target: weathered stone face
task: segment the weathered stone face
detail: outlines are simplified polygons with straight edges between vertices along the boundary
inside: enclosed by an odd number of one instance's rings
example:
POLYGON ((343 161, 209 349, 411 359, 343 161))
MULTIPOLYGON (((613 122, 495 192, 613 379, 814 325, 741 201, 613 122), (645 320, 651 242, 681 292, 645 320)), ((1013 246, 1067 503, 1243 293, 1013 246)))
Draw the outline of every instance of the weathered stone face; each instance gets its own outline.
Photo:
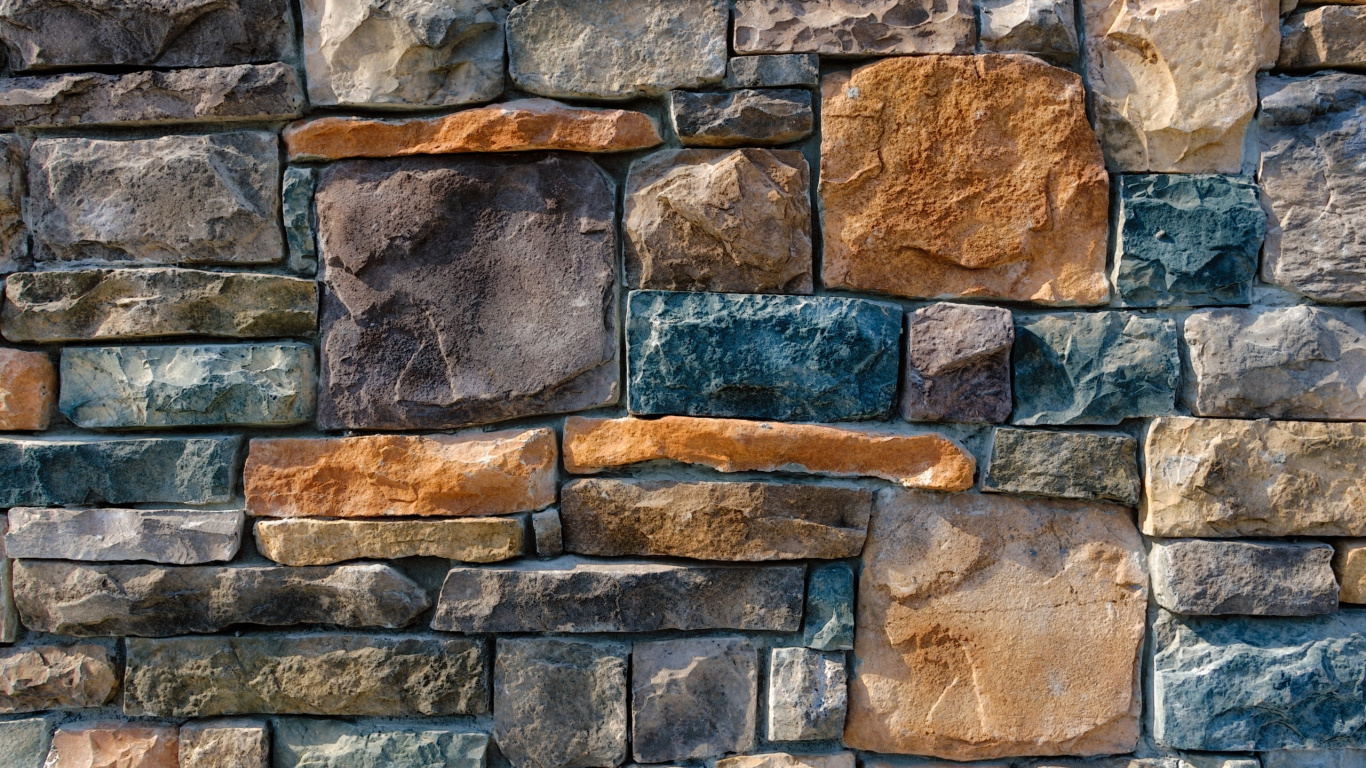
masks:
MULTIPOLYGON (((12 643, 16 640, 20 627, 20 621, 13 601, 11 560, 7 556, 4 537, 0 535, 0 643, 12 643)), ((7 515, 0 515, 0 532, 8 529, 7 515)), ((0 736, 0 744, 3 744, 3 736, 0 736)))
MULTIPOLYGON (((717 768, 855 768, 855 752, 841 752, 835 754, 813 755, 792 755, 784 753, 774 753, 751 755, 732 756, 717 761, 717 768)), ((868 764, 874 766, 873 757, 869 755, 868 764)))
POLYGON ((206 438, 168 438, 76 440, 42 440, 0 439, 0 507, 149 503, 182 504, 209 504, 230 502, 235 484, 237 455, 242 441, 237 435, 206 438))
POLYGON ((58 387, 57 368, 46 353, 0 348, 0 430, 32 430, 39 431, 47 429, 57 401, 58 387))
POLYGON ((490 737, 482 733, 462 733, 449 728, 422 726, 403 728, 363 727, 340 721, 288 719, 280 721, 276 729, 274 765, 278 768, 379 768, 409 766, 428 768, 485 768, 490 737))
POLYGON ((532 513, 531 520, 534 537, 535 554, 539 557, 546 558, 558 557, 564 553, 563 531, 559 511, 555 509, 550 509, 532 513))
POLYGON ((281 187, 282 197, 282 216, 288 250, 287 269, 299 274, 315 274, 317 265, 316 230, 313 209, 313 198, 316 185, 317 169, 291 166, 285 169, 281 187))
POLYGON ((1234 614, 1265 616, 1308 616, 1335 612, 1338 608, 1338 588, 1331 565, 1333 547, 1321 542, 1212 541, 1197 539, 1175 539, 1154 542, 1149 556, 1153 592, 1158 604, 1167 610, 1186 615, 1211 615, 1234 614))
POLYGON ((1330 750, 1278 750, 1259 754, 1261 768, 1352 768, 1366 760, 1366 750, 1342 749, 1330 750))
POLYGON ((1298 70, 1328 68, 1360 68, 1366 65, 1366 8, 1337 5, 1325 5, 1297 10, 1285 19, 1277 68, 1288 70, 1298 70))
POLYGON ((1332 563, 1337 581, 1340 585, 1339 602, 1357 604, 1366 603, 1366 539, 1361 538, 1336 539, 1332 542, 1335 552, 1332 563))
POLYGON ((31 559, 59 559, 83 561, 125 561, 136 560, 183 565, 233 560, 240 547, 245 518, 241 510, 175 510, 14 508, 9 511, 9 530, 5 537, 5 545, 11 557, 31 559))
POLYGON ((178 729, 174 726, 112 722, 75 723, 59 728, 53 736, 52 745, 45 764, 46 768, 178 768, 178 729))
POLYGON ((418 521, 407 520, 381 521, 294 519, 284 520, 259 520, 254 529, 257 549, 270 560, 291 566, 328 565, 339 562, 365 558, 387 560, 416 556, 437 557, 465 562, 494 562, 522 555, 524 527, 520 520, 512 518, 465 518, 466 519, 418 521))
POLYGON ((853 650, 854 632, 855 577, 851 567, 844 563, 832 563, 815 567, 811 570, 807 588, 802 643, 808 647, 819 650, 853 650))
POLYGON ((0 754, 5 754, 12 764, 6 768, 30 768, 43 765, 48 751, 53 722, 51 716, 17 719, 0 722, 0 754))
POLYGON ((814 652, 805 648, 776 648, 771 650, 768 683, 768 714, 766 736, 770 741, 802 741, 841 738, 843 731, 847 706, 847 687, 844 652, 814 652))
POLYGON ((1025 53, 1037 55, 1051 62, 1065 65, 1075 58, 1079 50, 1079 44, 1075 18, 1075 0, 983 0, 980 4, 980 42, 982 50, 999 53, 1025 53))
POLYGON ((912 298, 979 297, 1078 305, 1103 304, 1109 293, 1104 274, 1109 181, 1086 112, 1081 77, 1027 56, 990 54, 976 57, 934 56, 887 59, 846 73, 828 74, 822 81, 822 151, 820 192, 824 208, 824 283, 829 288, 875 291, 912 298))
POLYGON ((975 39, 975 21, 970 0, 826 0, 737 0, 735 12, 735 50, 741 54, 765 53, 813 52, 826 55, 863 56, 877 54, 963 54, 972 52, 975 39))
POLYGON ((801 87, 816 88, 819 83, 819 57, 813 53, 798 54, 743 56, 732 57, 727 63, 727 73, 723 84, 727 89, 801 87))
POLYGON ((704 93, 670 91, 669 106, 673 124, 682 144, 691 147, 769 146, 797 141, 806 137, 812 132, 814 117, 810 92, 805 90, 777 90, 766 89, 704 93))
POLYGON ((316 197, 324 282, 321 390, 318 421, 324 429, 433 429, 480 423, 536 414, 566 412, 615 402, 617 376, 615 310, 614 202, 609 180, 589 159, 574 154, 339 162, 323 172, 316 197))
POLYGON ((47 646, 0 648, 0 713, 28 712, 52 709, 71 709, 100 707, 110 702, 119 688, 119 674, 115 659, 108 648, 97 645, 47 646))
POLYGON ((982 480, 982 491, 1081 499, 1107 500, 1137 507, 1140 497, 1140 481, 1137 462, 1137 440, 1126 435, 1109 435, 1010 429, 995 429, 990 460, 982 480))
POLYGON ((686 638, 635 644, 632 655, 632 745, 635 761, 652 763, 718 757, 730 752, 750 752, 754 747, 757 698, 757 650, 744 638, 686 638))
POLYGON ((1001 422, 1009 418, 1012 406, 1010 378, 1010 351, 1014 337, 1011 311, 1005 309, 938 303, 909 313, 903 390, 900 407, 902 417, 910 421, 1001 422))
POLYGON ((269 768, 271 760, 271 733, 265 722, 246 720, 218 720, 212 721, 189 722, 181 726, 179 733, 179 768, 269 768))
POLYGON ((1140 536, 1122 507, 1059 501, 1046 502, 988 495, 940 495, 892 490, 880 492, 863 558, 849 715, 843 740, 849 747, 880 752, 930 755, 956 760, 1043 754, 1111 754, 1132 751, 1139 737, 1139 659, 1145 630, 1146 580, 1140 536))
POLYGON ((30 267, 28 233, 22 214, 22 201, 25 193, 24 176, 25 159, 22 141, 17 136, 7 135, 0 138, 0 275, 30 267))

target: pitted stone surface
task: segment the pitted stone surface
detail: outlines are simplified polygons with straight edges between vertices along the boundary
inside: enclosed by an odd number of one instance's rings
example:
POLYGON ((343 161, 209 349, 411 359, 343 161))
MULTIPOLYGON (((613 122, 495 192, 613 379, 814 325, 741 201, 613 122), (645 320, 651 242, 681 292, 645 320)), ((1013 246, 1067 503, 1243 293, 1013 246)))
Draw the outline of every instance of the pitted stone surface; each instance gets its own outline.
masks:
POLYGON ((1014 337, 1011 311, 1005 309, 954 304, 941 302, 909 313, 903 390, 900 406, 901 416, 909 421, 1002 422, 1009 418, 1012 407, 1010 376, 1010 352, 1014 337))
POLYGON ((1321 542, 1215 541, 1196 539, 1172 539, 1153 542, 1149 557, 1154 597, 1160 606, 1176 613, 1191 615, 1235 614, 1265 616, 1309 616, 1335 612, 1338 608, 1338 586, 1331 566, 1333 547, 1321 542))
POLYGON ((36 768, 43 765, 48 751, 54 719, 50 716, 7 720, 0 723, 0 755, 5 755, 6 762, 0 763, 3 768, 36 768))
POLYGON ((271 768, 271 731, 265 722, 249 720, 214 720, 184 723, 179 730, 179 768, 271 768))
MULTIPOLYGON (((4 538, 0 535, 0 643, 13 643, 17 638, 20 628, 20 623, 17 611, 13 602, 11 561, 7 555, 4 538)), ((8 527, 8 520, 7 515, 0 515, 0 532, 6 531, 8 527)))
POLYGON ((766 738, 771 741, 805 741, 838 738, 842 737, 847 707, 847 685, 844 653, 811 651, 805 648, 774 648, 771 652, 768 678, 766 738))
POLYGON ((96 645, 46 646, 15 647, 0 649, 0 713, 28 712, 55 709, 100 708, 113 699, 119 687, 119 672, 115 655, 106 647, 96 645))
POLYGON ((554 508, 532 513, 531 520, 534 542, 535 554, 541 558, 553 558, 564 554, 563 528, 559 511, 554 508))
POLYGON ((73 723, 59 728, 53 736, 51 749, 47 757, 45 768, 178 768, 178 729, 174 726, 109 721, 73 723))
POLYGON ((9 511, 9 530, 5 537, 5 546, 11 557, 30 559, 59 559, 83 561, 142 561, 186 565, 232 560, 240 549, 245 518, 241 510, 175 510, 14 508, 9 511))
POLYGON ((735 11, 735 50, 741 54, 807 52, 838 56, 857 56, 897 54, 964 54, 973 52, 976 27, 971 0, 737 0, 735 11))
POLYGON ((1339 600, 1343 603, 1361 604, 1366 602, 1366 538, 1358 538, 1335 539, 1332 543, 1335 551, 1332 563, 1337 581, 1340 585, 1339 600))
POLYGON ((847 563, 832 563, 814 567, 810 573, 807 588, 802 641, 807 647, 819 650, 853 650, 854 635, 855 579, 852 568, 847 563))
POLYGON ((22 206, 25 193, 24 173, 25 163, 23 143, 16 135, 0 136, 0 275, 31 267, 28 232, 22 213, 22 206))
POLYGON ((416 725, 405 727, 399 725, 363 727, 340 721, 284 719, 276 726, 274 768, 486 768, 489 743, 488 734, 459 732, 458 728, 416 725))
MULTIPOLYGON (((716 768, 855 768, 855 752, 840 752, 833 754, 807 755, 793 755, 785 753, 773 753, 732 756, 717 761, 716 768)), ((873 766, 875 758, 871 755, 866 758, 868 765, 873 766)), ((939 768, 931 765, 925 768, 939 768)))
POLYGON ((744 638, 688 638, 635 644, 632 655, 632 748, 635 761, 652 763, 718 757, 727 753, 752 751, 755 741, 758 661, 756 648, 744 638))
POLYGON ((812 133, 814 118, 811 93, 806 90, 745 89, 728 92, 695 93, 684 91, 672 91, 669 95, 669 105, 673 124, 684 146, 718 147, 741 146, 767 146, 793 142, 804 138, 812 133))
POLYGON ((1029 53, 1061 65, 1069 63, 1078 55, 1079 47, 1075 11, 1075 0, 981 0, 980 5, 980 42, 982 50, 1000 53, 1029 53))
POLYGON ((1278 69, 1291 70, 1334 68, 1359 69, 1366 66, 1366 8, 1343 5, 1323 5, 1298 10, 1289 15, 1283 23, 1278 69))
POLYGON ((1141 491, 1137 460, 1137 440, 1127 435, 1024 430, 1001 428, 994 432, 990 459, 982 480, 982 491, 1081 499, 1109 500, 1132 506, 1138 506, 1141 491))
POLYGON ((57 368, 46 353, 26 351, 0 347, 0 430, 24 430, 41 431, 47 429, 57 403, 58 389, 57 368))
POLYGON ((813 53, 799 54, 741 56, 729 58, 724 86, 731 89, 750 88, 817 87, 819 83, 819 57, 813 53))
POLYGON ((328 565, 339 562, 365 558, 383 560, 420 556, 479 563, 505 560, 523 554, 523 522, 514 518, 465 518, 449 520, 387 520, 381 521, 294 519, 257 521, 254 530, 257 549, 270 560, 291 566, 328 565))
POLYGON ((317 169, 291 166, 285 169, 282 185, 282 215, 288 251, 287 268, 298 274, 315 274, 317 266, 316 223, 313 211, 313 200, 317 177, 317 169))

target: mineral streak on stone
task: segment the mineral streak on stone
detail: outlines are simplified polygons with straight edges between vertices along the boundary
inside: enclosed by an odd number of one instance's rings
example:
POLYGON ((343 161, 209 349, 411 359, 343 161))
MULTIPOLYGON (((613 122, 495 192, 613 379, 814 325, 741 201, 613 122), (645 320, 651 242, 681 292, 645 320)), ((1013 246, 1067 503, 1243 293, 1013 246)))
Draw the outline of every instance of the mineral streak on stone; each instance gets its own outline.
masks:
POLYGON ((61 727, 53 734, 51 749, 46 759, 45 768, 178 768, 178 731, 177 726, 119 722, 94 722, 90 723, 75 723, 61 727))
POLYGON ((342 721, 285 719, 276 726, 274 766, 278 768, 486 768, 489 738, 485 733, 462 733, 448 727, 413 725, 405 727, 400 725, 362 727, 342 721))
POLYGON ((68 709, 100 707, 110 702, 119 688, 119 674, 116 663, 108 648, 97 645, 47 646, 0 648, 0 711, 5 714, 53 709, 68 709))
POLYGON ((432 627, 439 630, 468 633, 537 632, 639 632, 663 630, 731 629, 765 631, 796 631, 800 626, 805 575, 805 565, 762 566, 684 565, 635 562, 592 562, 570 556, 546 562, 524 561, 512 565, 478 568, 452 567, 443 585, 432 627))
POLYGON ((819 67, 818 56, 813 53, 798 54, 743 56, 733 57, 728 61, 727 72, 723 85, 729 89, 752 88, 817 87, 819 83, 819 67))
POLYGON ((284 626, 312 623, 351 627, 403 627, 432 604, 420 587, 389 565, 369 564, 306 568, 287 568, 268 566, 187 566, 170 568, 150 565, 89 565, 59 561, 19 560, 13 565, 15 600, 26 628, 75 636, 141 636, 154 637, 216 632, 237 624, 284 626))
POLYGON ((1278 69, 1293 70, 1332 68, 1366 68, 1366 8, 1343 5, 1325 5, 1297 10, 1288 17, 1283 24, 1278 69))
MULTIPOLYGON (((4 537, 0 535, 0 643, 13 643, 17 638, 20 626, 18 614, 13 601, 11 561, 7 554, 4 537)), ((8 515, 0 515, 0 532, 6 531, 8 527, 8 515)), ((4 739, 0 738, 1 745, 4 739)))
POLYGON ((937 303, 909 314, 903 393, 900 406, 901 415, 909 421, 1001 422, 1009 418, 1012 407, 1010 375, 1010 351, 1015 337, 1011 311, 999 308, 937 303))
POLYGON ((271 734, 266 722, 249 720, 216 720, 184 723, 179 730, 179 768, 271 768, 271 734))
POLYGON ((35 260, 50 266, 130 262, 140 265, 171 264, 261 264, 279 261, 285 253, 279 220, 280 204, 278 142, 275 134, 256 130, 205 135, 176 135, 134 140, 111 140, 84 138, 45 138, 35 141, 29 154, 29 220, 33 235, 35 260))
POLYGON ((520 431, 413 436, 385 435, 312 439, 253 439, 244 472, 247 510, 253 515, 275 517, 481 516, 513 513, 544 508, 555 502, 557 451, 554 431, 547 428, 520 431))
POLYGON ((635 644, 632 656, 632 745, 635 761, 646 763, 713 758, 729 753, 750 751, 754 748, 757 699, 757 651, 747 639, 727 637, 723 638, 685 638, 635 644))
POLYGON ((1174 539, 1154 542, 1149 557, 1153 592, 1158 604, 1169 611, 1190 615, 1236 614, 1266 616, 1309 616, 1335 612, 1338 608, 1338 587, 1331 565, 1333 547, 1321 542, 1214 541, 1195 539, 1174 539))
POLYGON ((48 751, 53 723, 52 716, 38 717, 0 721, 0 755, 4 756, 0 761, 2 768, 36 768, 43 765, 48 751))
POLYGON ((1261 753, 1260 766, 1251 766, 1251 768, 1355 768, 1366 763, 1366 750, 1346 749, 1332 749, 1328 750, 1279 750, 1261 753))
POLYGON ((315 408, 317 387, 315 350, 306 343, 260 343, 247 345, 72 347, 62 350, 60 410, 76 425, 88 429, 107 429, 209 425, 285 426, 311 421, 315 408))
POLYGON ((847 707, 847 687, 844 652, 817 652, 805 648, 775 648, 771 650, 768 683, 768 712, 766 736, 769 741, 801 741, 838 738, 842 737, 847 707))
POLYGON ((313 204, 317 173, 315 168, 291 167, 285 169, 282 185, 282 214, 288 251, 288 266, 291 271, 302 274, 315 274, 317 265, 316 231, 313 204))
POLYGON ((39 431, 47 429, 57 401, 58 387, 57 370, 47 353, 0 348, 0 430, 28 430, 39 431))
POLYGON ((813 567, 808 581, 802 643, 807 647, 819 650, 852 650, 854 639, 855 578, 852 568, 847 563, 832 563, 813 567))
POLYGON ((256 521, 254 530, 257 549, 270 560, 291 566, 315 566, 366 558, 382 560, 421 556, 476 563, 496 562, 521 555, 523 550, 524 525, 516 518, 464 518, 447 520, 387 520, 379 521, 296 519, 256 521))
POLYGON ((59 559, 83 561, 143 561, 187 565, 233 560, 240 547, 245 518, 241 510, 177 510, 16 508, 9 511, 9 530, 5 537, 5 545, 11 557, 31 559, 59 559))
POLYGON ((561 556, 564 552, 563 529, 559 511, 554 509, 532 513, 532 526, 535 539, 535 552, 538 557, 547 558, 561 556))
MULTIPOLYGON (((841 752, 833 754, 811 755, 792 755, 784 753, 773 753, 727 757, 717 761, 716 768, 855 768, 855 752, 841 752)), ((870 766, 877 765, 871 755, 866 759, 866 764, 870 766)), ((933 765, 925 768, 935 768, 933 765)))
POLYGON ((1109 500, 1133 507, 1138 505, 1141 485, 1137 461, 1137 441, 1128 435, 1057 432, 1000 428, 995 430, 989 463, 982 481, 982 491, 1081 499, 1109 500))
POLYGON ((0 275, 30 267, 28 233, 22 213, 22 205, 25 192, 24 175, 25 158, 22 139, 13 135, 0 136, 0 275))
POLYGON ((1337 580, 1340 586, 1339 602, 1357 604, 1366 603, 1366 539, 1362 538, 1337 539, 1332 542, 1335 552, 1332 563, 1337 580))
POLYGON ((853 421, 885 418, 892 408, 898 377, 901 318, 900 307, 858 299, 648 291, 632 291, 627 310, 627 407, 632 414, 732 417, 794 421, 853 421))
POLYGON ((617 401, 615 202, 609 178, 584 155, 533 155, 459 158, 412 158, 390 161, 345 161, 323 171, 316 196, 325 285, 319 425, 326 429, 436 429, 596 407, 617 401))
POLYGON ((802 559, 836 559, 856 557, 862 549, 872 504, 872 492, 866 489, 778 483, 641 481, 605 479, 579 479, 564 485, 561 494, 561 514, 565 549, 571 553, 611 557, 631 556, 678 557, 717 561, 756 561, 802 559))
POLYGON ((862 56, 882 54, 972 54, 976 35, 974 12, 969 0, 739 0, 735 9, 735 50, 740 54, 806 52, 838 56, 862 56))
POLYGON ((880 491, 863 559, 853 673, 844 743, 854 749, 968 760, 1010 756, 1115 754, 1132 751, 1140 734, 1140 651, 1144 640, 1147 584, 1142 543, 1125 509, 1117 506, 984 495, 941 495, 899 490, 880 491))
POLYGON ((697 93, 673 90, 669 95, 669 105, 673 124, 683 146, 721 147, 740 146, 768 146, 794 142, 809 136, 813 127, 814 117, 811 94, 808 90, 747 89, 728 92, 697 93))
POLYGON ((487 642, 483 639, 413 635, 291 634, 236 637, 186 637, 156 640, 128 638, 123 712, 128 716, 208 717, 249 713, 339 716, 427 717, 486 713, 489 699, 487 642))
POLYGON ((1024 53, 1033 54, 1052 62, 1065 65, 1075 58, 1080 48, 1075 20, 1075 0, 983 0, 980 4, 980 46, 985 51, 1004 53, 1024 53))
POLYGON ((1066 305, 1104 304, 1109 290, 1105 272, 1109 186, 1100 150, 1086 117, 1082 78, 1029 56, 990 54, 982 56, 934 56, 894 58, 823 78, 820 193, 824 210, 824 281, 827 288, 875 291, 912 298, 981 297, 1066 305))

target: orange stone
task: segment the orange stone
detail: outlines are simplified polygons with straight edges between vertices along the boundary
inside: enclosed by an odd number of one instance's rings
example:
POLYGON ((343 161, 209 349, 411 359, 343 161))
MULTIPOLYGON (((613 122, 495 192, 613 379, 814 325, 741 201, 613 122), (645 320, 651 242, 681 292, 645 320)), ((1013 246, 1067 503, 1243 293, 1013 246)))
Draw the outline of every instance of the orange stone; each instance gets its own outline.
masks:
POLYGON ((975 458, 951 439, 934 433, 908 434, 827 425, 753 421, 734 419, 669 416, 656 419, 621 418, 615 419, 569 417, 564 426, 565 467, 573 474, 592 474, 606 468, 662 459, 707 466, 723 472, 766 471, 790 471, 842 477, 872 476, 899 483, 905 487, 959 492, 973 485, 975 458))
POLYGON ((331 160, 354 157, 391 157, 404 155, 551 150, 590 152, 617 152, 644 149, 663 143, 654 121, 644 113, 629 110, 577 108, 546 99, 527 99, 473 109, 434 118, 389 120, 345 117, 327 117, 293 123, 284 130, 284 138, 290 160, 331 160))
POLYGON ((49 357, 42 353, 0 348, 0 430, 43 430, 48 427, 50 416, 56 402, 58 385, 56 369, 49 357))
POLYGON ((246 506, 251 515, 275 517, 471 516, 507 514, 544 508, 555 502, 557 450, 554 430, 542 429, 456 435, 376 435, 357 437, 310 439, 252 439, 244 472, 246 506))
POLYGON ((173 726, 148 726, 114 722, 79 724, 60 728, 53 737, 52 745, 45 768, 178 768, 178 729, 173 726))

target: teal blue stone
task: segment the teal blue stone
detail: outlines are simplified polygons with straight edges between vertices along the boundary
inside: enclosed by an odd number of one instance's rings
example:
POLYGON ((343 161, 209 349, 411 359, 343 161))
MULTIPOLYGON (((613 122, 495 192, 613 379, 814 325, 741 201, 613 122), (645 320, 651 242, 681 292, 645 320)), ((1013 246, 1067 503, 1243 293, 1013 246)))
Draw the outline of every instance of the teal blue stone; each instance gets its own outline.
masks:
POLYGON ((898 306, 865 300, 825 297, 721 294, 690 292, 636 291, 629 295, 627 315, 628 373, 628 410, 638 415, 683 415, 803 421, 849 421, 887 418, 897 390, 902 312, 898 306))
POLYGON ((237 459, 242 440, 238 435, 206 438, 169 438, 106 440, 53 440, 0 438, 0 507, 152 503, 195 504, 225 503, 231 500, 236 485, 237 459))
POLYGON ((803 633, 803 646, 819 650, 852 650, 854 637, 855 576, 851 567, 844 563, 832 563, 812 569, 808 582, 803 633))

